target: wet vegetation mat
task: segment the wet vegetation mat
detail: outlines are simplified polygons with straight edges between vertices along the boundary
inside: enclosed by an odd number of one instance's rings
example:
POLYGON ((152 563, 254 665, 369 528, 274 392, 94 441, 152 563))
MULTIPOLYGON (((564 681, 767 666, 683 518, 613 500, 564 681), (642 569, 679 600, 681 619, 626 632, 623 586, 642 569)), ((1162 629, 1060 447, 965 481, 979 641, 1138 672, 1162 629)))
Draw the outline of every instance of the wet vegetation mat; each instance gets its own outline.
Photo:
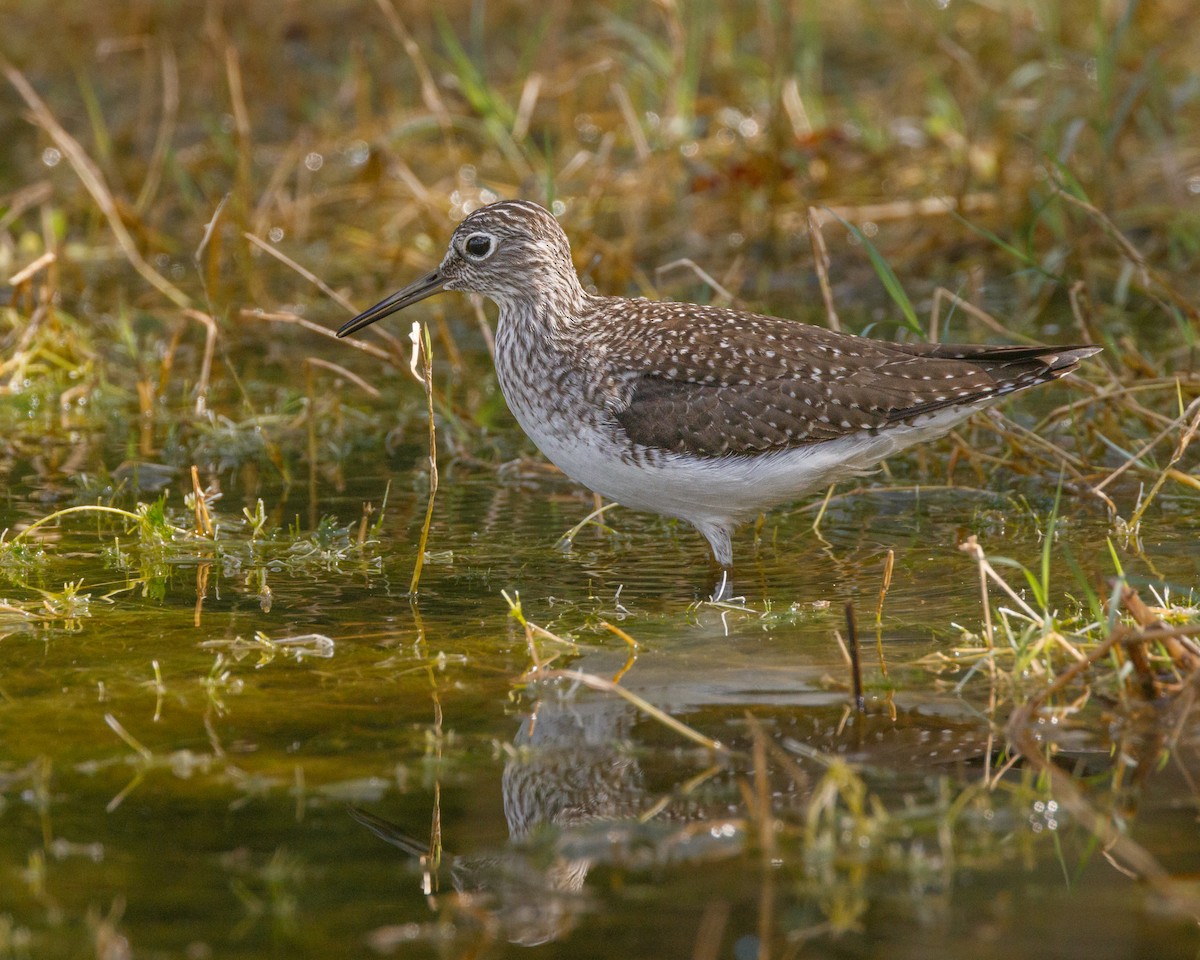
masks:
POLYGON ((0 957, 506 957, 635 957, 1195 957, 1200 950, 1200 725, 1196 705, 1200 659, 1200 373, 1200 37, 1191 0, 874 3, 699 2, 544 4, 325 0, 304 4, 14 2, 0 42, 0 957), (362 308, 435 268, 456 221, 494 199, 540 201, 563 223, 586 290, 736 306, 883 339, 1099 345, 1076 375, 974 417, 946 436, 740 532, 735 601, 711 602, 707 547, 689 526, 603 504, 544 462, 505 408, 492 363, 494 308, 449 294, 345 342, 332 332, 362 308))

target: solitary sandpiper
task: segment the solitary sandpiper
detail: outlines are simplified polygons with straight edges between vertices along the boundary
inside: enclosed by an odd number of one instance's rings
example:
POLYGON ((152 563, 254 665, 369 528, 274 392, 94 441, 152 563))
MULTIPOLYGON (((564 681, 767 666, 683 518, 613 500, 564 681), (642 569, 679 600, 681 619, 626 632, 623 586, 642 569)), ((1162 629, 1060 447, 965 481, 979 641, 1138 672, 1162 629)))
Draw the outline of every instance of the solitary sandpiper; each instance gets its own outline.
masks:
POLYGON ((724 572, 732 567, 731 532, 767 509, 866 470, 900 449, 942 435, 965 418, 1010 393, 1066 376, 1100 347, 1033 347, 881 342, 784 319, 711 306, 591 295, 578 282, 566 233, 546 209, 530 201, 499 201, 474 211, 458 223, 440 267, 340 327, 341 338, 444 289, 482 293, 500 306, 494 353, 498 379, 509 408, 540 450, 570 477, 603 496, 628 506, 686 520, 704 535, 724 572))

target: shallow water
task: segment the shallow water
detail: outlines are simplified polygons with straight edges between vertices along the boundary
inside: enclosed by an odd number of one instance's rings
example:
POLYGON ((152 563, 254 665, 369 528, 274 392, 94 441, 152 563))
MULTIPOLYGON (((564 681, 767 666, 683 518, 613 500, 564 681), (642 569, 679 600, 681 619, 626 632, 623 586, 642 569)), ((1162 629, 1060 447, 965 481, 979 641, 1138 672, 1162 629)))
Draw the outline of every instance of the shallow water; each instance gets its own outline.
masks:
MULTIPOLYGON (((699 536, 658 519, 613 512, 614 533, 585 530, 568 553, 553 543, 591 502, 563 480, 508 480, 473 470, 444 475, 419 599, 405 598, 423 496, 393 492, 376 544, 316 563, 267 562, 270 605, 231 535, 198 606, 195 559, 121 573, 104 553, 121 527, 97 533, 94 520, 65 521, 40 579, 81 579, 90 602, 74 618, 4 618, 4 906, 13 943, 29 937, 41 956, 72 954, 111 926, 139 952, 193 956, 393 954, 514 954, 530 943, 561 956, 687 955, 698 939, 719 938, 721 956, 751 956, 765 930, 772 951, 803 947, 833 956, 961 954, 1031 956, 1134 952, 1183 957, 1195 949, 1185 924, 1089 850, 1086 836, 1018 766, 997 791, 977 790, 988 750, 987 685, 915 663, 935 651, 950 657, 981 620, 973 565, 956 549, 964 518, 1006 511, 1001 494, 885 490, 844 497, 824 515, 818 541, 807 510, 772 514, 759 535, 738 538, 746 610, 697 605, 709 577, 699 536), (532 663, 525 635, 499 592, 518 593, 526 617, 575 643, 537 642, 556 668, 608 678, 736 751, 720 760, 618 698, 568 680, 519 680, 532 663), (854 600, 864 636, 869 713, 852 715, 838 643, 844 599, 854 600), (835 756, 852 762, 871 798, 855 820, 849 785, 827 824, 812 811, 835 756), (889 678, 881 678, 871 618, 887 546, 899 556, 881 627, 889 678), (780 831, 765 866, 753 792, 764 787, 780 831), (422 870, 434 822, 443 848, 440 871, 422 870), (1084 931, 1053 919, 1084 902, 1090 919, 1084 931), (641 643, 636 656, 600 623, 613 622, 641 643), (778 751, 754 760, 755 727, 778 751)), ((1134 789, 1132 830, 1168 863, 1187 864, 1193 794, 1174 769, 1196 746, 1181 742, 1176 759, 1134 789)), ((1063 747, 1102 787, 1110 761, 1104 728, 1082 723, 1063 747)), ((365 463, 344 495, 320 500, 319 507, 352 523, 360 497, 382 496, 386 473, 365 463)), ((1077 556, 1104 534, 1104 525, 1074 502, 1062 509, 1077 556)), ((1015 521, 1004 532, 1004 550, 1032 564, 1039 549, 1035 525, 1015 521)), ((1182 550, 1164 576, 1194 583, 1196 555, 1182 550)), ((41 509, 15 490, 4 523, 41 509)), ((222 500, 218 515, 232 531, 234 505, 222 500)), ((9 599, 32 596, 10 583, 9 599)))

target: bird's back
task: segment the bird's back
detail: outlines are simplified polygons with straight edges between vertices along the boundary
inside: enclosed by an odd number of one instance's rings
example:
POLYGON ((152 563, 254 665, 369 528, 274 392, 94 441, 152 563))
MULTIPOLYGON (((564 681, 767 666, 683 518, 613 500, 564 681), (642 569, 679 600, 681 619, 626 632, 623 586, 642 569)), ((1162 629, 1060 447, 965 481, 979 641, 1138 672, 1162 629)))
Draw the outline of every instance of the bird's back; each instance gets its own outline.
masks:
POLYGON ((1100 348, 1083 346, 1061 348, 897 343, 868 339, 783 319, 710 306, 633 299, 592 297, 575 328, 575 336, 588 342, 588 353, 600 379, 614 385, 610 402, 613 416, 633 444, 697 456, 752 455, 854 435, 902 428, 910 421, 949 407, 966 407, 1066 375, 1100 348))

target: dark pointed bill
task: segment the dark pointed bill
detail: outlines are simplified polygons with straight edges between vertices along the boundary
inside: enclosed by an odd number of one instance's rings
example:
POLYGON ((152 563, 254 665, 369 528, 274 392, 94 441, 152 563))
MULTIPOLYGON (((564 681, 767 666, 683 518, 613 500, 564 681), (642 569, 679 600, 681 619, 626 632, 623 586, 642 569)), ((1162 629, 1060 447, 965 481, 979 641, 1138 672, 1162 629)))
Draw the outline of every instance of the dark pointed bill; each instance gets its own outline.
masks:
POLYGON ((439 272, 435 271, 386 298, 343 325, 337 332, 336 337, 342 338, 354 333, 377 321, 439 292, 446 282, 439 272))

